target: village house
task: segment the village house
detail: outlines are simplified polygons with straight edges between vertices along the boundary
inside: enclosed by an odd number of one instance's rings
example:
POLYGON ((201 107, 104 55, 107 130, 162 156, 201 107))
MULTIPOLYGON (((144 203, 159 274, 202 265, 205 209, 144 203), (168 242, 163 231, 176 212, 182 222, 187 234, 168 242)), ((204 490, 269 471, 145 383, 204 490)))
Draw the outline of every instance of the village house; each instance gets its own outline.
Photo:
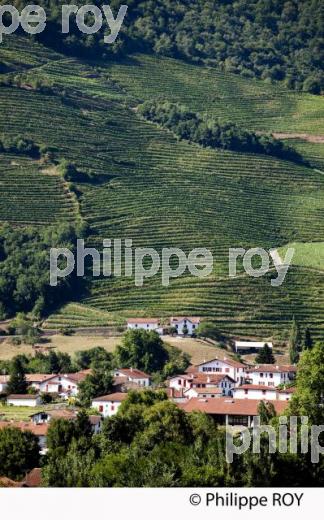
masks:
MULTIPOLYGON (((230 376, 223 374, 206 374, 198 372, 193 372, 189 374, 184 374, 176 376, 169 378, 168 382, 168 386, 177 390, 183 389, 185 391, 191 389, 196 389, 217 388, 221 390, 223 395, 231 395, 231 391, 235 384, 235 382, 230 376)), ((187 397, 192 394, 186 394, 187 397)))
POLYGON ((192 336, 196 331, 200 323, 200 318, 196 317, 171 317, 170 322, 170 326, 176 329, 177 330, 177 334, 181 336, 186 335, 192 336))
POLYGON ((247 372, 247 379, 251 384, 256 385, 260 385, 272 387, 276 387, 282 384, 288 384, 295 380, 296 375, 297 367, 293 365, 281 365, 283 366, 276 365, 266 364, 264 365, 257 365, 251 368, 247 372))
POLYGON ((243 399, 278 400, 290 400, 295 388, 279 389, 275 387, 271 386, 247 384, 237 387, 233 391, 233 397, 236 399, 243 399))
POLYGON ((114 393, 104 396, 98 397, 92 400, 92 408, 96 409, 104 417, 110 417, 116 414, 121 404, 127 397, 127 393, 114 393))
POLYGON ((235 341, 235 349, 236 353, 243 353, 241 354, 253 353, 257 352, 261 349, 266 345, 268 345, 271 350, 273 349, 273 344, 272 342, 268 342, 262 341, 264 342, 248 341, 235 341))
POLYGON ((164 389, 166 393, 169 400, 176 403, 183 403, 187 401, 188 399, 189 398, 184 395, 184 389, 181 389, 179 390, 173 387, 168 387, 164 389))
POLYGON ((142 371, 134 368, 122 368, 120 369, 115 369, 113 373, 114 381, 114 385, 124 385, 129 386, 130 383, 134 387, 148 387, 151 383, 151 379, 149 375, 142 371))
POLYGON ((215 398, 222 397, 226 394, 223 393, 223 389, 216 386, 209 386, 211 387, 199 388, 195 387, 184 391, 184 396, 188 399, 200 397, 201 398, 215 398))
POLYGON ((204 362, 200 364, 196 367, 196 370, 205 374, 213 374, 217 373, 224 374, 231 378, 235 383, 235 387, 245 383, 246 374, 248 366, 240 362, 230 358, 225 358, 223 359, 215 358, 209 361, 204 362))
POLYGON ((87 369, 75 373, 65 374, 26 374, 26 379, 29 384, 39 392, 60 394, 63 397, 74 397, 78 395, 78 384, 85 379, 87 375, 91 373, 91 370, 87 369))
MULTIPOLYGON (((59 408, 51 410, 47 411, 43 411, 30 415, 31 421, 34 425, 45 424, 49 423, 54 419, 76 420, 78 414, 78 410, 74 410, 65 408, 59 408)), ((94 434, 100 433, 102 424, 102 417, 99 415, 89 415, 89 421, 91 425, 94 434)))
POLYGON ((7 397, 7 405, 15 406, 34 407, 41 405, 42 401, 40 396, 38 395, 26 394, 12 394, 7 397))
POLYGON ((127 320, 127 329, 130 330, 135 330, 140 329, 148 331, 155 331, 160 334, 163 334, 163 328, 161 327, 160 320, 155 318, 133 318, 127 320))
MULTIPOLYGON (((249 427, 253 427, 253 418, 258 415, 258 408, 261 400, 238 399, 219 397, 221 398, 193 398, 183 404, 181 403, 177 405, 187 412, 192 412, 197 411, 205 413, 213 418, 217 424, 222 425, 249 427)), ((278 415, 286 409, 288 403, 285 401, 271 401, 278 415)))

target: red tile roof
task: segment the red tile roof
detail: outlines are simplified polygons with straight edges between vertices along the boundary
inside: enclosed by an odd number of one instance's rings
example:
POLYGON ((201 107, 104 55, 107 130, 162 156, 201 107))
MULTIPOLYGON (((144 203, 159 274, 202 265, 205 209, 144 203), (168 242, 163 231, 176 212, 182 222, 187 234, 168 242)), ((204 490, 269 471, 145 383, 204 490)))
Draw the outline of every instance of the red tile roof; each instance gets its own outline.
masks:
POLYGON ((224 357, 223 359, 216 357, 210 360, 206 361, 205 361, 196 366, 199 367, 210 363, 214 361, 220 361, 225 363, 236 368, 248 368, 247 365, 244 364, 231 358, 224 357))
POLYGON ((117 392, 115 393, 103 396, 98 397, 94 399, 93 398, 93 402, 119 402, 123 401, 127 398, 128 394, 126 393, 117 392))
POLYGON ((26 381, 29 383, 41 383, 56 377, 56 374, 26 374, 26 381))
POLYGON ((46 436, 48 429, 49 425, 45 423, 39 424, 35 424, 32 422, 28 422, 6 421, 0 421, 0 429, 8 427, 14 427, 19 429, 23 431, 29 431, 32 433, 37 436, 46 436))
POLYGON ((276 392, 276 389, 277 388, 264 385, 257 385, 249 384, 245 384, 235 388, 234 391, 241 390, 239 389, 246 390, 266 390, 274 392, 276 392))
POLYGON ((251 366, 247 372, 251 373, 255 372, 259 373, 260 372, 270 372, 274 373, 291 372, 296 372, 297 370, 297 366, 293 365, 282 365, 268 364, 265 364, 261 365, 256 365, 252 367, 251 366))
POLYGON ((285 389, 281 389, 280 388, 279 393, 294 393, 296 391, 296 387, 290 387, 285 389))
POLYGON ((144 379, 142 378, 148 379, 151 377, 150 376, 144 372, 140 370, 133 368, 124 368, 120 369, 116 369, 115 372, 118 372, 122 374, 127 377, 130 377, 134 379, 144 379))
POLYGON ((182 316, 178 317, 171 317, 170 321, 171 325, 173 323, 179 322, 185 320, 192 322, 190 323, 199 324, 201 320, 201 318, 199 317, 193 317, 182 316))
POLYGON ((127 320, 127 323, 132 324, 159 324, 160 322, 160 320, 156 318, 132 318, 127 320))
MULTIPOLYGON (((261 401, 262 400, 248 399, 232 399, 227 397, 214 399, 215 398, 197 398, 199 397, 190 399, 187 403, 181 405, 181 407, 185 412, 200 411, 212 415, 243 415, 258 416, 258 407, 261 401)), ((282 413, 288 405, 288 401, 271 401, 277 413, 282 413)))
POLYGON ((42 472, 41 468, 34 468, 27 474, 24 480, 21 484, 22 487, 39 487, 41 486, 42 472))
POLYGON ((197 393, 198 394, 218 394, 222 395, 222 389, 218 387, 215 387, 211 386, 213 387, 201 388, 192 388, 185 390, 185 394, 189 392, 189 391, 193 391, 197 393))

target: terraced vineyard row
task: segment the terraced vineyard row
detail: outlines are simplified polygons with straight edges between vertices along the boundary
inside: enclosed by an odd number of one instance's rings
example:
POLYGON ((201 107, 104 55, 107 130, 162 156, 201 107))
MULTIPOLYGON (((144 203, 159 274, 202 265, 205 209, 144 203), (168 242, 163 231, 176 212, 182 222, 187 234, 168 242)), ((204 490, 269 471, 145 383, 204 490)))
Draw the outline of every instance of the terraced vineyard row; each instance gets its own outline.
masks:
POLYGON ((39 164, 35 161, 21 156, 7 155, 0 155, 0 221, 6 221, 17 224, 51 224, 62 221, 67 222, 72 222, 76 216, 76 208, 73 196, 64 185, 62 178, 57 175, 50 175, 44 172, 39 164))
POLYGON ((213 252, 215 260, 214 275, 203 281, 186 276, 173 281, 169 288, 162 288, 159 274, 141 288, 135 288, 132 280, 118 279, 89 279, 89 293, 81 303, 75 302, 49 318, 46 326, 97 326, 119 322, 126 316, 142 315, 169 316, 173 314, 201 315, 217 321, 220 330, 235 334, 258 335, 285 334, 293 315, 312 328, 317 336, 323 332, 324 289, 323 278, 316 273, 299 269, 292 270, 281 289, 273 289, 268 278, 254 279, 244 276, 228 279, 228 248, 261 246, 267 249, 296 241, 322 240, 324 229, 324 177, 313 170, 273 158, 205 149, 176 140, 172 135, 139 118, 128 106, 135 106, 139 99, 152 96, 153 88, 173 100, 179 99, 197 110, 207 109, 218 116, 239 121, 248 121, 251 128, 289 131, 293 124, 299 125, 299 131, 318 131, 321 124, 318 109, 323 100, 308 96, 288 93, 263 83, 247 81, 241 78, 168 60, 153 60, 139 56, 127 64, 91 69, 90 65, 67 59, 52 60, 31 72, 34 76, 51 79, 66 88, 69 95, 55 96, 14 88, 0 88, 0 108, 4 116, 3 131, 8 134, 24 133, 38 142, 57 148, 56 157, 70 159, 82 171, 97 175, 97 182, 78 184, 82 216, 89 222, 91 231, 89 245, 101 246, 104 238, 132 238, 134 247, 179 247, 186 252, 195 247, 207 247, 213 252), (4 102, 9 95, 13 109, 4 102), (316 117, 319 127, 311 127, 316 117))
POLYGON ((225 121, 235 122, 249 129, 262 131, 303 132, 314 134, 324 134, 324 105, 322 97, 289 91, 279 84, 273 85, 257 80, 245 79, 240 76, 222 72, 213 69, 186 64, 170 58, 159 58, 143 55, 134 55, 126 62, 107 66, 110 74, 127 92, 139 100, 151 99, 161 97, 174 102, 178 101, 197 111, 206 112, 225 121))

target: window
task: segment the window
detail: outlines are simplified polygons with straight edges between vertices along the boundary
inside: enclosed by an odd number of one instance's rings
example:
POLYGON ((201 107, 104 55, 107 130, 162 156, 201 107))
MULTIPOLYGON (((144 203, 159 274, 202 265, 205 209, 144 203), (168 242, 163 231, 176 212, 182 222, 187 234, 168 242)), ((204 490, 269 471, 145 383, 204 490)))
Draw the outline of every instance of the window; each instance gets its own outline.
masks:
POLYGON ((230 372, 230 369, 229 368, 225 368, 225 372, 228 373, 230 372))
POLYGON ((245 389, 244 392, 246 396, 248 393, 248 389, 245 389))
POLYGON ((274 383, 272 382, 268 382, 268 386, 274 387, 274 383))
POLYGON ((269 376, 271 378, 273 378, 273 373, 270 373, 269 376))
POLYGON ((260 373, 260 377, 263 378, 264 376, 264 374, 262 373, 260 373))
POLYGON ((266 394, 266 390, 262 390, 262 394, 265 395, 266 394))
POLYGON ((115 407, 112 403, 111 407, 111 411, 114 411, 115 409, 115 407))
POLYGON ((99 412, 103 412, 103 405, 99 405, 99 412))

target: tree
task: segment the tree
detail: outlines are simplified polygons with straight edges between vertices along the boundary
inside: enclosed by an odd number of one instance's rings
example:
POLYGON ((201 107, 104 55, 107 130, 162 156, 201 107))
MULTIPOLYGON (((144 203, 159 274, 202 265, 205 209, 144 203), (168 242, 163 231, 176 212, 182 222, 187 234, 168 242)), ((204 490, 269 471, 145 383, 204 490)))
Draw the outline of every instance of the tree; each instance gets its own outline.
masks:
POLYGON ((215 341, 222 339, 222 335, 221 334, 213 322, 202 322, 198 327, 196 332, 198 337, 211 339, 215 341))
POLYGON ((311 350, 313 347, 313 341, 309 327, 308 329, 307 327, 305 331, 304 346, 304 350, 311 350))
POLYGON ((92 374, 87 375, 85 379, 79 383, 79 388, 78 399, 82 406, 87 407, 91 405, 91 401, 95 398, 101 396, 111 393, 113 386, 113 378, 110 371, 95 370, 92 374))
POLYGON ((39 466, 39 446, 37 437, 30 432, 25 432, 13 427, 5 427, 0 430, 0 472, 1 476, 5 476, 14 479, 19 479, 25 476, 25 473, 35 467, 39 466))
POLYGON ((115 363, 122 368, 136 368, 144 371, 150 373, 161 371, 166 363, 169 359, 169 355, 161 338, 155 331, 135 330, 130 330, 125 333, 122 341, 122 345, 117 346, 115 354, 115 363))
POLYGON ((296 385, 296 391, 293 395, 289 407, 292 415, 307 416, 310 424, 314 424, 319 425, 324 424, 324 373, 323 369, 324 365, 324 351, 323 344, 317 343, 312 350, 305 350, 302 354, 298 366, 298 371, 296 385))
POLYGON ((27 391, 27 383, 25 375, 25 371, 22 360, 18 356, 13 359, 10 370, 10 377, 7 388, 7 394, 25 394, 27 391))
POLYGON ((297 363, 299 359, 299 355, 302 349, 301 341, 301 337, 299 325, 295 318, 294 318, 292 322, 290 335, 289 342, 289 350, 290 360, 292 364, 296 364, 297 363))
POLYGON ((272 352, 272 350, 267 343, 259 350, 258 354, 255 359, 255 362, 261 364, 271 364, 275 363, 275 358, 272 352))
POLYGON ((258 406, 258 415, 260 416, 260 420, 261 424, 268 424, 272 418, 273 419, 276 415, 276 412, 273 403, 269 402, 265 403, 264 401, 260 401, 259 405, 258 406))

